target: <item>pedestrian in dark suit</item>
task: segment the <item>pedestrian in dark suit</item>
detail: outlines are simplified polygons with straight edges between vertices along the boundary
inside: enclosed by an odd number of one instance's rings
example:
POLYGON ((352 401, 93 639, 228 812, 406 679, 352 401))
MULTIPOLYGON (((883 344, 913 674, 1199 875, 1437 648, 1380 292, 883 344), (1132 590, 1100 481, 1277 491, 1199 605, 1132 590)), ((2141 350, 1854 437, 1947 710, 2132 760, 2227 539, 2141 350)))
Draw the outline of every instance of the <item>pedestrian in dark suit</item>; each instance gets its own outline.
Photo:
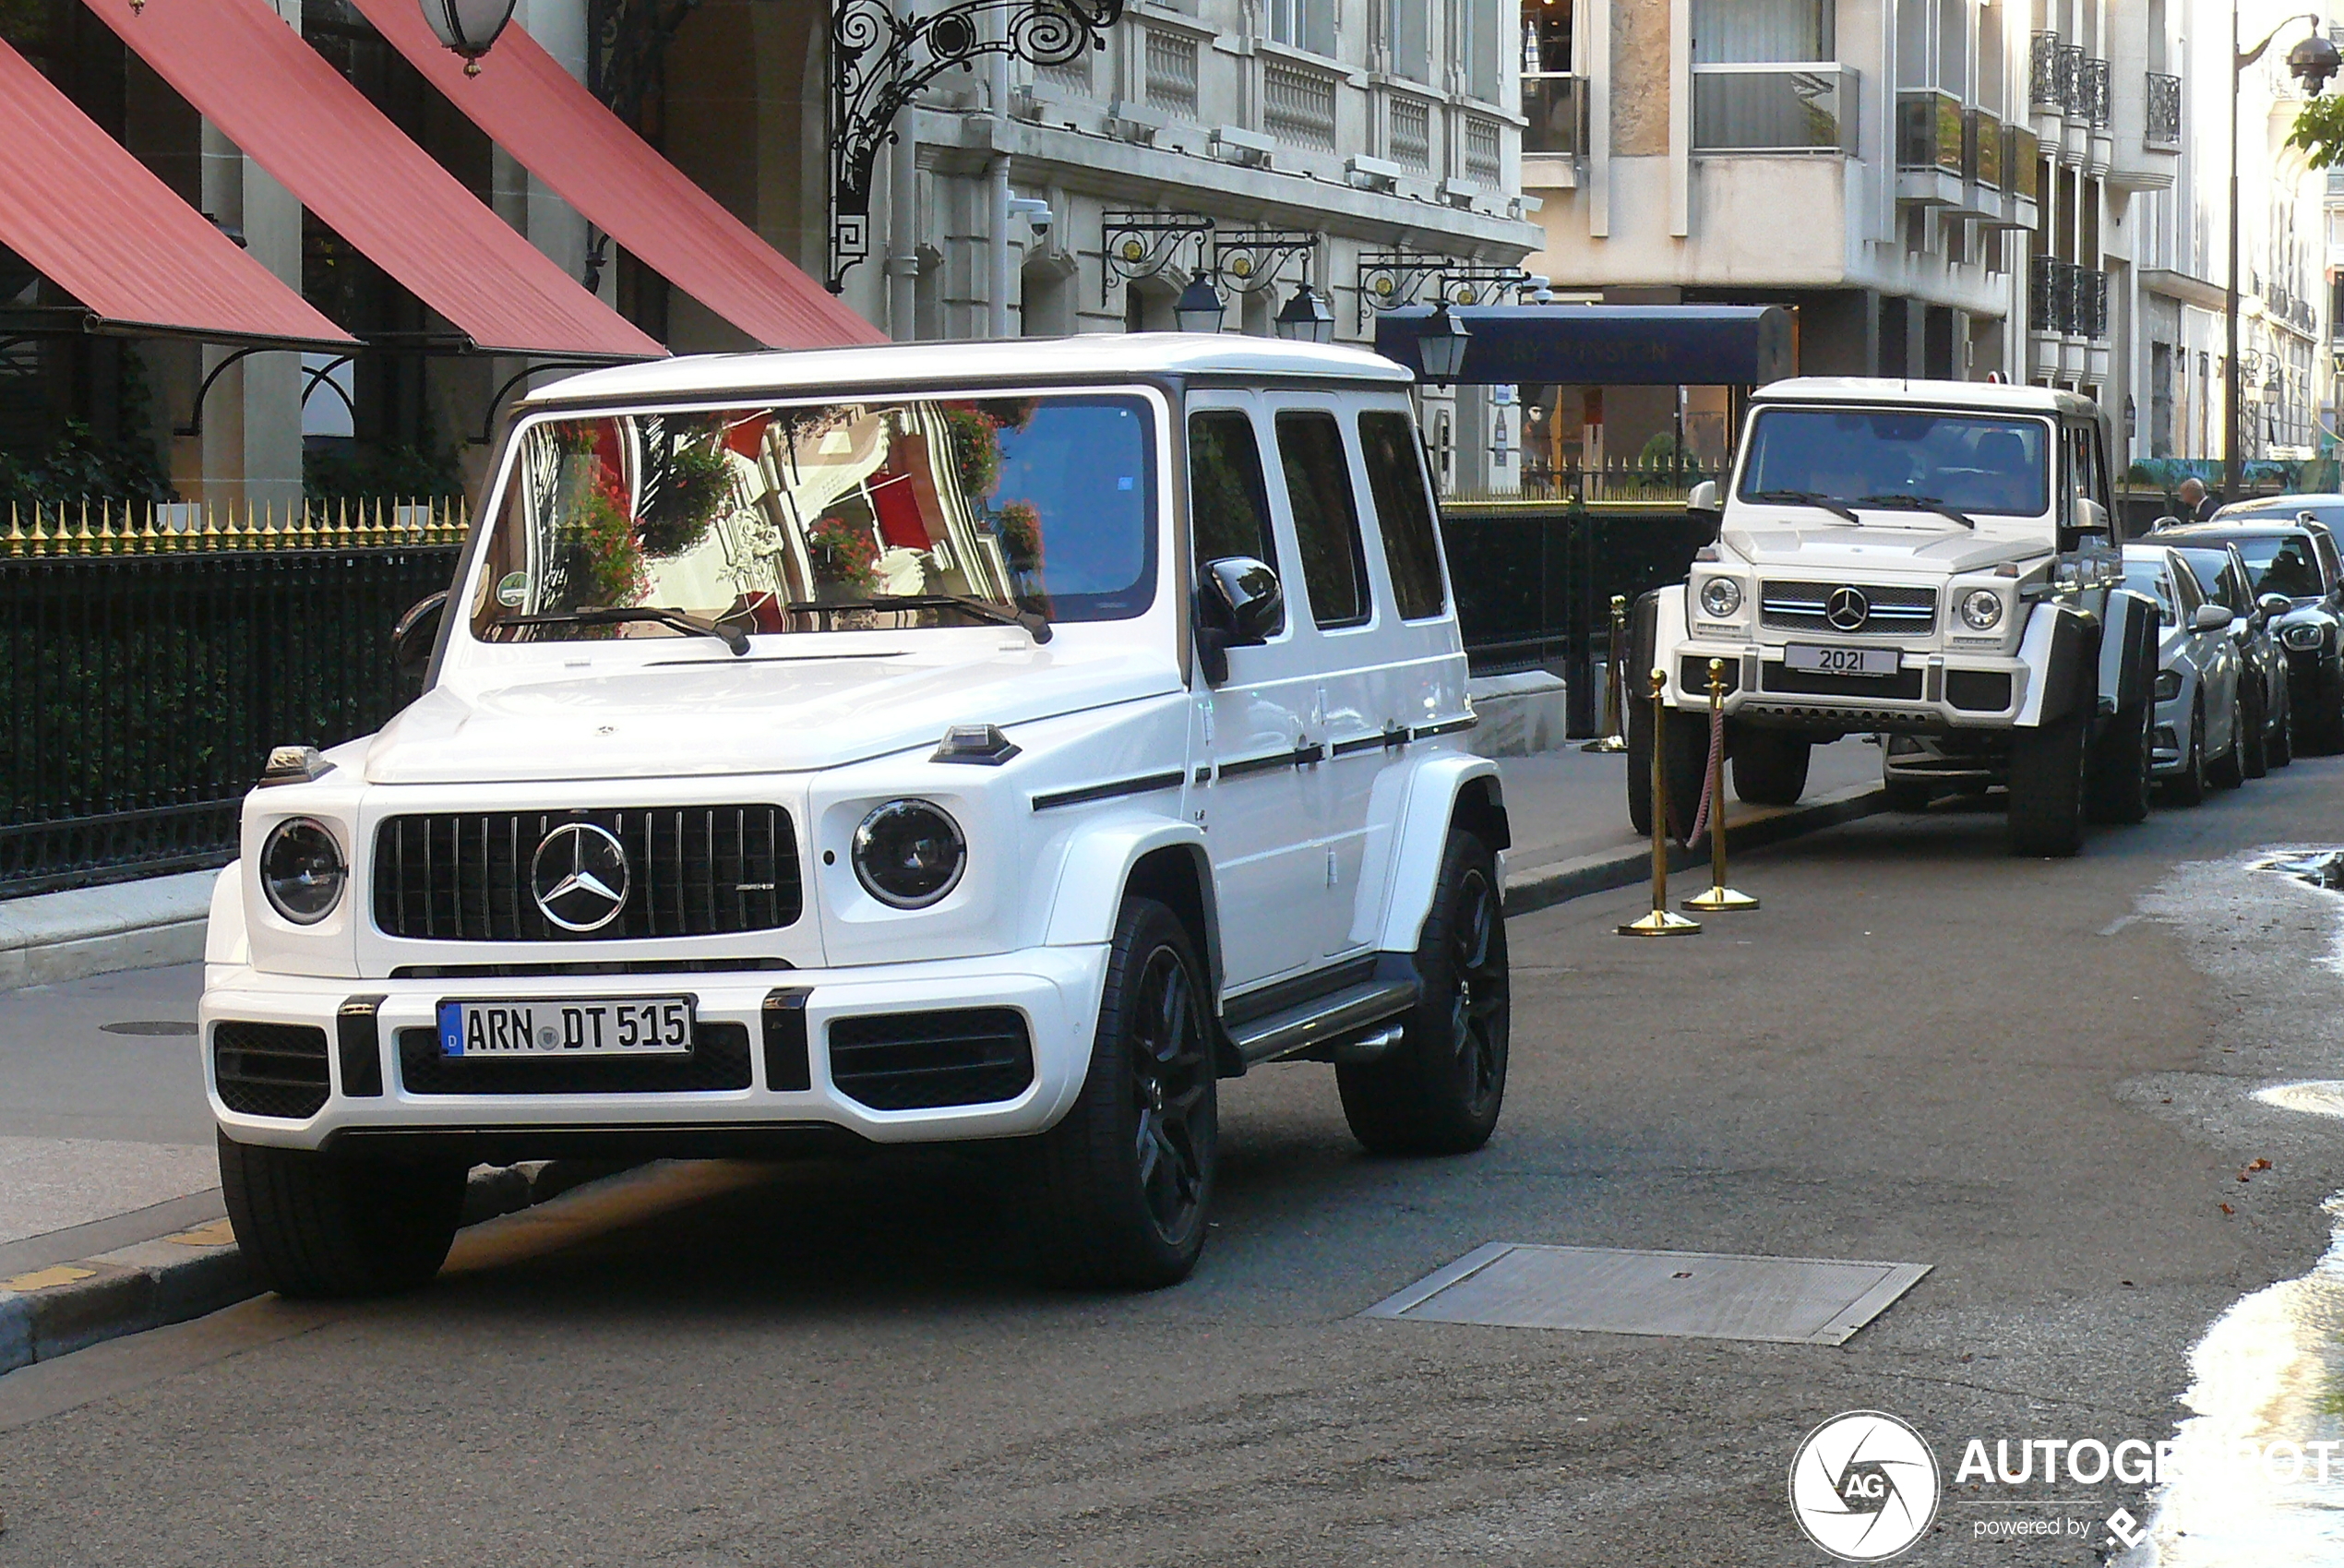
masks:
POLYGON ((2218 503, 2201 480, 2193 475, 2183 479, 2178 488, 2178 498, 2183 508, 2185 521, 2202 521, 2210 519, 2218 509, 2218 503))

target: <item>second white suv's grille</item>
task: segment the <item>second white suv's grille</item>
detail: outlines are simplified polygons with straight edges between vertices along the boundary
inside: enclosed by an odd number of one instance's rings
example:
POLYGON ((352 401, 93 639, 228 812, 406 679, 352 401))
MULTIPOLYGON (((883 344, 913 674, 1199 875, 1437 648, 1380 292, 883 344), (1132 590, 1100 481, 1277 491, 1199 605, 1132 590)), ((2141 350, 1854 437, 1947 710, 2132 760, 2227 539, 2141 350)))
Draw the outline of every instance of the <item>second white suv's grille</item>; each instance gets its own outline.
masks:
POLYGON ((1776 629, 1836 634, 1905 637, 1924 635, 1935 628, 1937 592, 1930 588, 1813 581, 1765 581, 1761 585, 1762 625, 1776 629))

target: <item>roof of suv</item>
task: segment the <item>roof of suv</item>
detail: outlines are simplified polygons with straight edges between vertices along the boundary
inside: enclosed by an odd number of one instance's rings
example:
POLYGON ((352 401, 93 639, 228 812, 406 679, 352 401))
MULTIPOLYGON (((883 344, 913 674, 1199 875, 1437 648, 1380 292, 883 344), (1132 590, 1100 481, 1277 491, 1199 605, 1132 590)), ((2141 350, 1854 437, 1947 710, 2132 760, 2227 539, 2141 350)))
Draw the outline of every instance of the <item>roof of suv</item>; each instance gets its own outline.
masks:
POLYGON ((2222 505, 2210 521, 2266 519, 2283 513, 2290 522, 2298 509, 2344 508, 2344 494, 2326 493, 2302 493, 2245 499, 2222 505))
POLYGON ((2290 532, 2305 533, 2324 527, 2315 521, 2305 525, 2290 515, 2241 513, 2218 516, 2206 521, 2176 523, 2154 529, 2146 538, 2152 541, 2180 545, 2195 542, 2221 543, 2237 534, 2266 534, 2290 532))
POLYGON ((1255 378, 1347 379, 1406 387, 1413 373, 1390 359, 1360 350, 1239 335, 1141 332, 1083 335, 1061 338, 894 344, 824 350, 691 355, 590 371, 533 390, 522 406, 732 395, 747 390, 783 393, 879 385, 905 387, 1130 378, 1168 375, 1255 378))
POLYGON ((1757 390, 1753 401, 1882 404, 1935 408, 1952 407, 2038 413, 2098 414, 2097 404, 2078 394, 2032 386, 1971 381, 1909 379, 1892 377, 1809 377, 1776 381, 1757 390))

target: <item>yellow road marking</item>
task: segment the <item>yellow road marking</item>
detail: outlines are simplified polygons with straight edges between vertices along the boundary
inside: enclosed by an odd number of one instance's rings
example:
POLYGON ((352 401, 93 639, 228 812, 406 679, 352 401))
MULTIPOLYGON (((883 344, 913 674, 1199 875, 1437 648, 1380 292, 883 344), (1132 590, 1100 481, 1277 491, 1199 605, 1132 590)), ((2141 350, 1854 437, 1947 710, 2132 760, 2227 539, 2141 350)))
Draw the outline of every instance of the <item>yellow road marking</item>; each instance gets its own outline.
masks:
POLYGON ((191 1247, 214 1247, 233 1244, 234 1239, 231 1221, 224 1218, 167 1238, 170 1241, 191 1247))
POLYGON ((22 1294, 58 1287, 94 1277, 98 1271, 67 1264, 59 1264, 0 1281, 0 1288, 22 1294))

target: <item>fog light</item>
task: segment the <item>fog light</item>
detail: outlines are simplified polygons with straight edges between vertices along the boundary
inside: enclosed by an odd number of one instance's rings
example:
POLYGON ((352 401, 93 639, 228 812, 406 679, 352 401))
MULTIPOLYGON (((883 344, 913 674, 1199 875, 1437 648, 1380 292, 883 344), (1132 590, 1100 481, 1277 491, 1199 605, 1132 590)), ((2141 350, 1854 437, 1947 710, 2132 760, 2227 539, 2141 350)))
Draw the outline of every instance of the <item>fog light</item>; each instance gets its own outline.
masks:
POLYGON ((2158 700, 2169 700, 2178 698, 2182 690, 2183 677, 2178 670, 2166 669, 2159 671, 2155 683, 2155 696, 2158 700))

